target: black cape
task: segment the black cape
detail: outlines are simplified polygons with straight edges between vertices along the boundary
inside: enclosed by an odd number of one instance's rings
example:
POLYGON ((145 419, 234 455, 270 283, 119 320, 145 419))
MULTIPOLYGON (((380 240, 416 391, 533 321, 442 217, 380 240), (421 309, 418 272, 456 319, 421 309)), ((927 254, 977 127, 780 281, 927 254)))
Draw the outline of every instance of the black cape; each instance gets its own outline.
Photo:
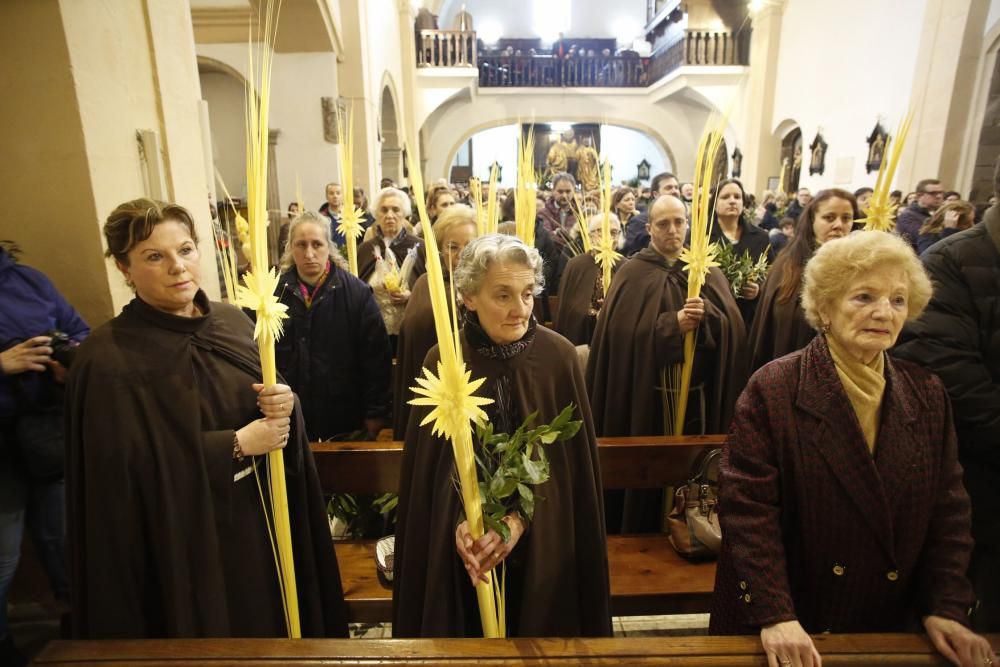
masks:
MULTIPOLYGON (((251 384, 262 376, 250 321, 237 308, 210 302, 201 291, 195 299, 205 316, 190 318, 169 315, 135 298, 118 317, 96 330, 79 349, 67 386, 67 494, 70 566, 73 583, 73 635, 80 638, 286 637, 275 566, 255 475, 247 473, 251 458, 238 462, 232 458, 234 431, 260 416, 251 384)), ((284 455, 302 634, 308 637, 347 636, 347 619, 337 564, 316 470, 298 406, 293 414, 293 428, 284 455)), ((257 457, 267 507, 266 457, 257 457)))
MULTIPOLYGON (((575 417, 585 421, 575 438, 546 447, 551 466, 551 478, 536 489, 539 496, 533 521, 507 562, 508 636, 534 637, 611 636, 609 582, 598 457, 586 394, 573 347, 562 337, 540 325, 528 347, 509 360, 488 359, 471 348, 467 341, 468 324, 462 335, 464 357, 475 378, 487 378, 483 387, 495 387, 500 376, 508 378, 512 405, 522 417, 538 410, 537 424, 551 422, 570 402, 576 406, 575 417)), ((393 637, 445 637, 482 636, 475 593, 454 546, 455 528, 462 519, 461 502, 453 480, 454 460, 450 443, 432 436, 430 426, 419 427, 429 408, 421 407, 411 410, 402 467, 395 547, 393 637)), ((439 354, 436 346, 429 352, 425 365, 436 370, 439 354)))
POLYGON ((758 300, 759 304, 749 335, 750 373, 755 371, 771 361, 804 348, 815 336, 816 332, 806 320, 799 295, 787 301, 781 301, 778 294, 781 281, 789 261, 788 253, 782 253, 775 262, 765 282, 758 300))

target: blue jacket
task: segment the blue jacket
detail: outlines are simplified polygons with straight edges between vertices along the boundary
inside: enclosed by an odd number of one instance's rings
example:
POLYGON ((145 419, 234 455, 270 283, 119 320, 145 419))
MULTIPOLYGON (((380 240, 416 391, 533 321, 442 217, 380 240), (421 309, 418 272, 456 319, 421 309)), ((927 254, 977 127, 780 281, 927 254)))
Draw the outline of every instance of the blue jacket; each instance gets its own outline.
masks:
MULTIPOLYGON (((74 340, 81 341, 89 334, 89 327, 75 310, 62 296, 44 274, 33 268, 17 264, 7 252, 0 247, 0 341, 0 352, 31 338, 58 330, 69 335, 74 340)), ((0 417, 10 417, 35 408, 59 404, 51 392, 51 376, 49 372, 41 373, 31 371, 9 376, 0 373, 0 417)))

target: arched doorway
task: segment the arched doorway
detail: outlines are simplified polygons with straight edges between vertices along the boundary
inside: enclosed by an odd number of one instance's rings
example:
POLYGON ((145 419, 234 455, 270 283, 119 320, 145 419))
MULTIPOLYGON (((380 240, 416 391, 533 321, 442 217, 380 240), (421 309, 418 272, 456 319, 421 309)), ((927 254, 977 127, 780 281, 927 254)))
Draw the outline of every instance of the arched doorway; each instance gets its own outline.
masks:
MULTIPOLYGON (((214 169, 222 180, 232 197, 242 199, 246 198, 246 150, 245 146, 246 126, 245 112, 246 100, 246 81, 240 74, 223 63, 199 56, 198 67, 202 96, 208 108, 211 144, 211 158, 214 169)), ((219 200, 225 197, 219 192, 219 200)))
POLYGON ((398 185, 404 174, 402 152, 399 135, 396 105, 389 85, 385 85, 382 91, 380 109, 381 163, 382 179, 391 179, 398 185))
POLYGON ((788 195, 798 192, 803 156, 802 133, 800 128, 795 127, 782 138, 780 158, 781 162, 780 171, 781 175, 779 184, 788 195))

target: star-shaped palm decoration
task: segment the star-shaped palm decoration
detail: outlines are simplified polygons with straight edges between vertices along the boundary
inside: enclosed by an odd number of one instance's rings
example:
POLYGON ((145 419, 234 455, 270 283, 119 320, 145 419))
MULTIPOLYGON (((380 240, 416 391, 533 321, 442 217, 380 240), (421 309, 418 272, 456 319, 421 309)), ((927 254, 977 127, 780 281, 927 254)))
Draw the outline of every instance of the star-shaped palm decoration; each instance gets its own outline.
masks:
POLYGON ((244 284, 237 287, 236 305, 252 310, 257 313, 254 335, 255 340, 259 340, 262 334, 266 332, 272 340, 278 340, 282 333, 283 327, 282 320, 287 318, 287 306, 280 301, 276 294, 276 290, 279 280, 278 274, 275 270, 271 269, 265 272, 257 274, 252 271, 245 274, 243 279, 244 284))
POLYGON ((679 257, 686 264, 682 269, 688 272, 690 282, 697 284, 700 288, 711 267, 719 267, 719 263, 715 261, 716 255, 716 249, 713 245, 692 243, 691 247, 685 248, 679 257))
POLYGON ((485 378, 470 381, 471 371, 466 369, 464 362, 454 364, 439 360, 437 377, 429 369, 423 368, 424 377, 414 378, 420 387, 411 387, 412 392, 422 397, 411 399, 409 403, 416 406, 429 406, 433 408, 419 425, 432 424, 432 433, 453 441, 463 429, 468 429, 470 421, 477 424, 485 423, 488 418, 481 406, 493 403, 492 399, 476 396, 475 392, 484 384, 485 378))
POLYGON ((889 232, 893 230, 895 226, 895 217, 898 206, 888 201, 875 201, 875 197, 873 196, 867 208, 863 211, 865 217, 855 222, 863 222, 865 231, 880 231, 889 232))
POLYGON ((362 235, 364 231, 361 224, 363 217, 363 212, 359 208, 348 207, 342 214, 341 221, 337 227, 337 231, 346 239, 352 238, 356 239, 362 235))

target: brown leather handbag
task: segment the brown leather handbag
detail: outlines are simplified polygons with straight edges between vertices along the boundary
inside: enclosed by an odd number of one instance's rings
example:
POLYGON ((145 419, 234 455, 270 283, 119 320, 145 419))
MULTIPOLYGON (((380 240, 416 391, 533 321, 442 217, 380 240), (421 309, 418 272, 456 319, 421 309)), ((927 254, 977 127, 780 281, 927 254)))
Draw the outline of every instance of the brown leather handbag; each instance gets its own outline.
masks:
POLYGON ((713 449, 694 465, 692 478, 676 488, 674 505, 667 518, 670 542, 676 551, 683 557, 693 560, 711 560, 717 556, 721 547, 721 530, 717 510, 717 479, 718 463, 722 449, 713 449))

